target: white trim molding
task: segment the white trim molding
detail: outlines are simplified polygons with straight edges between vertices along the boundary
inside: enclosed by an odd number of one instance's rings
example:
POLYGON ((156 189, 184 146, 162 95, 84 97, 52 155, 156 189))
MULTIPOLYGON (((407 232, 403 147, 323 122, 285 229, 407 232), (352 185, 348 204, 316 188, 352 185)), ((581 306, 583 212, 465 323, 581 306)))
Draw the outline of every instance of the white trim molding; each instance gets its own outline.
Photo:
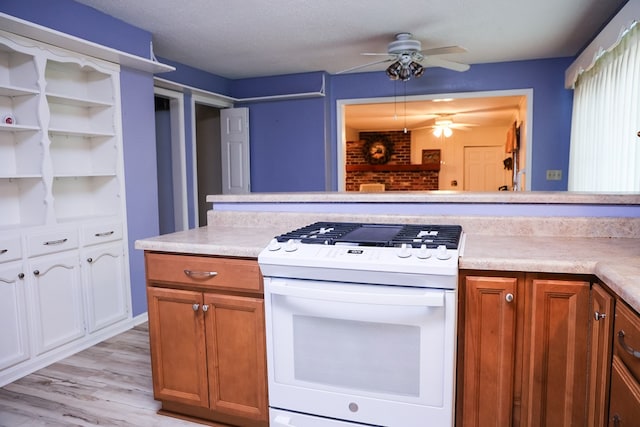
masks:
POLYGON ((565 72, 565 88, 569 89, 573 89, 576 82, 581 73, 591 68, 603 53, 612 49, 619 43, 622 36, 638 21, 640 21, 640 1, 633 0, 628 2, 611 20, 569 67, 565 72))

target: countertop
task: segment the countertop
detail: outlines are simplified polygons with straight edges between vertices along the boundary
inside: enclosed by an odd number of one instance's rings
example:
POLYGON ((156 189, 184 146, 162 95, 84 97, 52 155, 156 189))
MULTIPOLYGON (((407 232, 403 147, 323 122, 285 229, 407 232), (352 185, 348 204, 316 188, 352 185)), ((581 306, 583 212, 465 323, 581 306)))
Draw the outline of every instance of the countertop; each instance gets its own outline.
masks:
MULTIPOLYGON (((475 234, 465 234, 465 243, 459 261, 460 269, 562 273, 595 275, 634 309, 640 313, 640 238, 517 236, 491 236, 475 234)), ((136 249, 154 251, 255 258, 274 236, 290 230, 288 223, 279 227, 237 227, 212 225, 181 232, 164 235, 136 241, 136 249)))

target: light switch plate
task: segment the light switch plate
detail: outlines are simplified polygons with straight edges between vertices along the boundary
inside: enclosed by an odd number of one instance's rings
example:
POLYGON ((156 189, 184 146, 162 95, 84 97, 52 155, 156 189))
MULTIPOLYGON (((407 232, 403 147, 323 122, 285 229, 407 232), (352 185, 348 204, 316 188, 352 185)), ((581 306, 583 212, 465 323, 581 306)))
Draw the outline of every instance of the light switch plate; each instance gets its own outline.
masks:
POLYGON ((557 181, 562 179, 562 171, 560 170, 547 170, 546 173, 546 179, 548 180, 552 180, 557 181))

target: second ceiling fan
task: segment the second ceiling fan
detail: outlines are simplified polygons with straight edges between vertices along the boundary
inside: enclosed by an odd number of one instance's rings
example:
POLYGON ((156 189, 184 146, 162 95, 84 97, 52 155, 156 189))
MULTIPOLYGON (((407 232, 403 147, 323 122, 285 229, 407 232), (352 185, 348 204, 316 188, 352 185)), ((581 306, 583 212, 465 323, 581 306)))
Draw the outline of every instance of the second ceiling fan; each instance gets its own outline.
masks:
POLYGON ((386 62, 393 62, 386 70, 386 73, 390 79, 406 81, 412 77, 420 77, 424 72, 424 67, 440 67, 462 72, 470 69, 469 65, 440 58, 437 56, 456 53, 465 53, 467 50, 459 46, 450 46, 421 50, 421 42, 412 38, 412 34, 407 32, 395 34, 395 40, 388 44, 388 48, 386 53, 362 53, 362 55, 369 56, 385 56, 386 58, 358 66, 339 72, 338 74, 344 73, 386 62))

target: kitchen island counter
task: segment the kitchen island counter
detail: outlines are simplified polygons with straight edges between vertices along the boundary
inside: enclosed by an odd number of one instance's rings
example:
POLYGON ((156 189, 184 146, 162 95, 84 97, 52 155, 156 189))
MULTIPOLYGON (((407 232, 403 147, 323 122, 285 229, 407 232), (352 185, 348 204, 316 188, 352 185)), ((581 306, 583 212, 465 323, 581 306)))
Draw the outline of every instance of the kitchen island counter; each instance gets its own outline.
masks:
MULTIPOLYGON (((460 269, 581 274, 595 275, 632 307, 640 313, 640 238, 517 236, 494 236, 466 233, 464 245, 459 262, 460 269)), ((255 258, 274 236, 290 230, 292 225, 289 221, 278 226, 273 224, 261 227, 213 225, 136 241, 136 249, 152 251, 206 255, 255 258)))

